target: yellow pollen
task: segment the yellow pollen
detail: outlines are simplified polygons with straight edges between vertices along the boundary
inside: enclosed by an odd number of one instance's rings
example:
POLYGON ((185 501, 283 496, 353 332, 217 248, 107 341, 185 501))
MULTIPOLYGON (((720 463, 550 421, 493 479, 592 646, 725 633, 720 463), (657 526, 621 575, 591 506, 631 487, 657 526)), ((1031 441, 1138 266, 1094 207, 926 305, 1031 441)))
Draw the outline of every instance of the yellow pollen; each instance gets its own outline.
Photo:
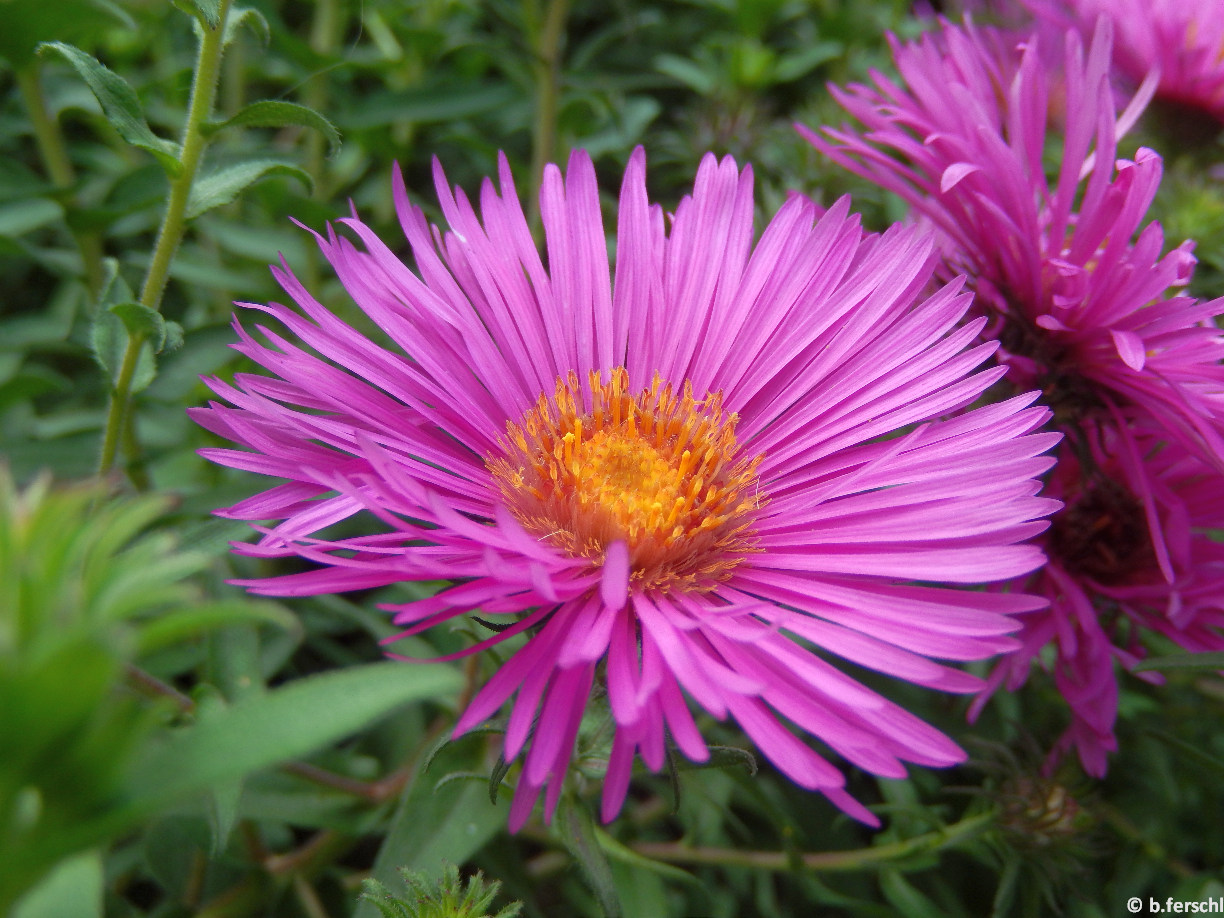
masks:
POLYGON ((631 577, 642 586, 664 590, 708 590, 727 578, 746 553, 754 551, 753 525, 761 504, 757 471, 762 457, 742 458, 735 437, 736 414, 723 416, 720 392, 698 401, 687 381, 680 396, 656 374, 648 388, 635 395, 628 393, 628 371, 617 367, 605 384, 598 372, 591 371, 584 391, 575 372, 558 381, 551 399, 544 393, 517 423, 508 421, 501 454, 485 461, 510 511, 532 532, 570 554, 602 563, 608 546, 622 540, 629 548, 631 577))

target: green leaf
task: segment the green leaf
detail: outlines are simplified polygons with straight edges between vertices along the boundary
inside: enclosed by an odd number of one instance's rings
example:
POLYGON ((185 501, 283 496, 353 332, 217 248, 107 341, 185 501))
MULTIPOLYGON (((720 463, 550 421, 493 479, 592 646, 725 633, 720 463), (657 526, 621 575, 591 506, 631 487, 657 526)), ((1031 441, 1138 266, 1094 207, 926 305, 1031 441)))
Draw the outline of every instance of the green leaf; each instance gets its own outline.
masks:
POLYGON ((196 605, 169 615, 159 616, 140 628, 138 639, 139 654, 145 655, 187 639, 235 624, 262 623, 274 625, 286 631, 301 631, 301 625, 295 615, 276 603, 235 598, 196 605))
POLYGON ((774 67, 774 77, 777 82, 789 82, 804 76, 819 65, 836 58, 843 53, 843 46, 837 42, 818 42, 799 51, 781 56, 774 67))
POLYGON ((182 325, 177 322, 170 320, 164 321, 165 335, 165 339, 162 347, 159 353, 176 351, 183 347, 185 340, 185 333, 182 325))
POLYGON ((130 144, 153 154, 168 174, 173 177, 179 176, 183 170, 179 158, 179 146, 154 134, 146 121, 142 107, 134 89, 121 77, 106 67, 91 55, 72 45, 61 42, 50 42, 39 45, 39 54, 54 52, 70 63, 88 86, 102 108, 104 115, 124 140, 130 144))
POLYGON ((689 59, 670 54, 661 54, 654 61, 655 69, 689 88, 698 94, 704 96, 711 95, 717 87, 717 80, 708 70, 689 59))
POLYGON ((330 156, 339 148, 340 136, 334 125, 319 113, 305 106, 285 101, 273 100, 264 100, 249 104, 224 122, 207 124, 204 129, 206 133, 212 134, 230 127, 271 127, 300 126, 316 130, 328 139, 330 156))
POLYGON ((147 751, 129 773, 128 794, 134 809, 144 812, 279 763, 308 754, 360 730, 404 704, 458 692, 463 682, 456 670, 439 665, 409 665, 387 662, 364 665, 301 679, 266 694, 247 696, 210 720, 183 729, 147 751))
POLYGON ((1218 776, 1224 777, 1224 761, 1195 745, 1164 731, 1151 729, 1145 731, 1148 735, 1152 736, 1178 750, 1182 757, 1189 759, 1216 772, 1218 776))
POLYGON ((269 44, 271 37, 271 31, 267 20, 259 11, 252 8, 232 8, 227 18, 223 43, 225 48, 235 39, 240 28, 245 25, 261 39, 264 45, 269 44))
POLYGON ((0 205, 0 236, 16 238, 60 219, 63 215, 63 209, 59 203, 47 198, 31 198, 0 205))
POLYGON ((109 311, 118 316, 131 336, 142 335, 147 341, 156 342, 154 350, 160 353, 166 341, 167 333, 165 320, 158 312, 137 302, 120 302, 109 307, 109 311))
POLYGON ((32 197, 22 201, 15 201, 0 206, 0 236, 8 236, 12 239, 54 222, 64 216, 64 209, 56 202, 44 197, 32 197))
POLYGON ((187 218, 191 219, 214 208, 232 202, 242 190, 257 181, 271 175, 288 175, 301 180, 308 190, 313 190, 313 182, 309 174, 299 167, 282 161, 261 159, 243 161, 219 168, 208 174, 197 179, 193 185, 187 207, 187 218))
POLYGON ((135 301, 135 295, 120 272, 118 260, 112 257, 103 258, 103 282, 98 301, 105 307, 109 307, 117 303, 135 301))
POLYGON ((381 127, 391 122, 421 124, 450 122, 506 108, 520 98, 516 90, 504 82, 447 85, 430 85, 392 92, 375 93, 361 101, 360 106, 348 111, 339 111, 335 114, 342 127, 351 129, 381 127))
POLYGON ((1224 652, 1203 652, 1199 653, 1182 653, 1153 657, 1141 661, 1131 668, 1131 672, 1156 671, 1207 671, 1224 670, 1224 652))
POLYGON ((888 902, 896 909, 898 914, 920 918, 945 918, 946 912, 940 908, 928 897, 906 880, 900 871, 890 866, 885 866, 880 869, 880 884, 881 890, 888 902))
MULTIPOLYGON (((129 337, 129 332, 122 319, 109 309, 102 309, 96 316, 91 327, 91 348, 96 359, 112 385, 117 384, 129 337)), ((150 342, 144 341, 130 390, 134 393, 141 391, 152 381, 156 374, 154 352, 150 342)))
POLYGON ((749 775, 755 775, 757 771, 757 762, 755 756, 747 750, 736 747, 713 745, 709 747, 710 756, 705 762, 694 762, 682 757, 675 757, 675 767, 677 771, 708 769, 745 769, 749 775))
POLYGON ((601 827, 594 826, 594 832, 600 846, 611 859, 634 869, 636 874, 647 871, 682 884, 703 888, 700 880, 684 869, 646 857, 622 844, 601 827))
POLYGON ((506 761, 503 754, 499 754, 497 761, 490 772, 488 780, 488 790, 490 802, 496 804, 500 788, 504 779, 510 770, 511 764, 506 761))
POLYGON ((109 0, 0 0, 3 23, 0 33, 0 58, 5 58, 16 67, 25 67, 36 60, 36 49, 40 43, 51 40, 78 41, 95 40, 111 26, 118 25, 135 31, 136 25, 127 13, 109 0))
MULTIPOLYGON (((375 879, 384 883, 392 883, 399 868, 436 874, 445 863, 462 864, 506 826, 508 807, 504 802, 490 807, 482 781, 454 781, 438 787, 420 771, 409 791, 402 799, 377 857, 372 873, 375 879)), ((439 769, 451 771, 479 765, 480 749, 453 744, 440 753, 439 769)), ((352 918, 374 918, 378 913, 374 903, 362 899, 352 918)))
POLYGON ((561 800, 558 812, 558 827, 563 842, 580 867, 584 878, 599 902, 606 918, 620 918, 623 911, 608 859, 598 837, 598 832, 590 813, 582 803, 573 801, 568 795, 561 800))
POLYGON ((214 30, 220 23, 220 0, 172 0, 175 6, 198 19, 202 25, 214 30))
POLYGON ((75 918, 100 918, 103 914, 103 867, 100 851, 94 850, 76 855, 61 862, 19 901, 10 918, 60 918, 71 915, 75 918))

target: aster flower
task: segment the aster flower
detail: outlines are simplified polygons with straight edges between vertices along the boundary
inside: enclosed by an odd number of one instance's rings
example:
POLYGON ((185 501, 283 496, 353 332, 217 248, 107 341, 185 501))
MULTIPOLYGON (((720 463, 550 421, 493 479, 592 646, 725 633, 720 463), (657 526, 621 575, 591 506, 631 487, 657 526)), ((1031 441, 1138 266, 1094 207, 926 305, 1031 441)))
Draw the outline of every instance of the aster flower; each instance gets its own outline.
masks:
POLYGON ((817 737, 850 762, 878 775, 900 777, 906 761, 938 768, 964 759, 952 740, 836 668, 825 653, 943 692, 974 692, 982 681, 937 661, 978 660, 1014 647, 1012 615, 1041 606, 1032 596, 938 587, 1003 580, 1035 570, 1043 556, 1024 540, 1040 532, 1054 503, 1036 495, 1056 435, 1031 432, 1049 415, 1027 395, 965 411, 1003 370, 974 371, 995 348, 973 342, 984 320, 960 324, 971 301, 955 282, 925 298, 935 259, 929 236, 909 228, 865 236, 843 199, 824 214, 800 195, 785 202, 754 245, 752 172, 708 154, 670 221, 646 196, 644 153, 631 156, 621 188, 613 284, 595 175, 587 155, 575 152, 565 173, 547 168, 540 197, 549 267, 537 253, 504 158, 498 179, 480 187, 480 214, 435 163, 435 185, 449 231, 430 226, 397 175, 393 199, 416 266, 410 269, 356 216, 341 221, 361 247, 331 228, 317 242, 351 297, 389 340, 377 344, 321 306, 283 264, 273 273, 297 306, 242 304, 273 318, 291 334, 236 324, 239 351, 272 374, 208 381, 221 400, 194 412, 204 427, 244 448, 202 450, 212 461, 288 480, 221 512, 237 519, 278 521, 242 553, 314 561, 312 570, 248 583, 255 592, 291 596, 378 587, 402 581, 452 579, 457 584, 429 599, 388 607, 407 636, 474 611, 506 627, 462 654, 528 635, 462 712, 455 734, 475 728, 513 699, 504 741, 506 761, 522 760, 509 822, 518 829, 544 790, 546 817, 555 809, 593 683, 602 681, 615 730, 603 790, 603 818, 611 820, 622 806, 636 756, 658 771, 672 744, 694 762, 709 757, 690 705, 735 722, 783 773, 869 825, 877 819, 844 790, 844 776, 787 725, 817 737), (330 538, 325 527, 361 513, 369 534, 330 538))
POLYGON ((1019 389, 1038 385, 1060 419, 1069 422, 1116 408, 1131 418, 1162 420, 1170 436, 1224 473, 1224 342, 1211 319, 1224 312, 1224 301, 1200 302, 1168 292, 1189 282, 1195 262, 1190 241, 1163 255, 1164 239, 1159 223, 1143 221, 1161 179, 1162 161, 1154 151, 1141 148, 1133 160, 1116 159, 1117 140, 1140 113, 1151 85, 1118 117, 1109 84, 1110 27, 1103 21, 1085 58, 1077 35, 1067 35, 1062 85, 1054 87, 1033 39, 1016 45, 1008 32, 952 23, 910 45, 892 44, 903 86, 874 73, 874 85, 832 90, 845 108, 866 126, 864 131, 824 129, 824 136, 799 127, 812 144, 843 166, 900 195, 942 231, 948 273, 967 273, 1003 344, 1002 355, 1019 389), (1056 108, 1063 108, 1062 158, 1053 182, 1046 175, 1047 126, 1056 108))
POLYGON ((1151 85, 1118 117, 1108 81, 1110 26, 1102 21, 1085 58, 1076 35, 1066 38, 1061 85, 1055 85, 1033 39, 1015 45, 1009 34, 967 23, 961 28, 945 22, 938 33, 893 50, 904 85, 875 74, 873 86, 838 93, 842 102, 867 128, 804 132, 815 145, 842 164, 905 197, 942 235, 946 272, 966 272, 1003 345, 997 355, 1017 388, 1040 386, 1064 435, 1050 493, 1064 502, 1043 542, 1051 561, 1039 574, 1012 585, 1049 597, 1049 608, 1025 619, 1020 647, 997 666, 990 686, 1020 687, 1045 646, 1053 645, 1052 675, 1072 710, 1072 725, 1054 752, 1075 746, 1088 772, 1102 774, 1111 749, 1118 697, 1114 661, 1130 666, 1142 652, 1142 629, 1160 632, 1190 650, 1219 645, 1217 550, 1209 534, 1219 504, 1206 496, 1224 491, 1221 409, 1224 405, 1223 340, 1212 321, 1224 305, 1167 293, 1188 280, 1194 262, 1187 243, 1164 255, 1160 226, 1142 221, 1160 180, 1160 157, 1142 148, 1133 160, 1115 160, 1117 138, 1137 115, 1151 85), (1047 126, 1059 112, 1066 131, 1054 180, 1046 178, 1047 126), (1131 637, 1118 644, 1125 622, 1131 637))
POLYGON ((1224 22, 1218 0, 1024 0, 1024 4, 1055 29, 1077 28, 1084 34, 1090 34, 1100 19, 1109 19, 1115 33, 1113 60, 1116 68, 1138 85, 1152 72, 1160 76, 1156 96, 1182 107, 1206 113, 1220 121, 1224 121, 1224 22))
MULTIPOLYGON (((1101 778, 1106 772, 1107 754, 1118 747, 1114 732, 1119 692, 1114 662, 1128 669, 1147 653, 1139 640, 1144 631, 1158 633, 1190 652, 1224 651, 1224 545, 1212 535, 1224 528, 1224 491, 1219 474, 1177 445, 1161 441, 1158 430, 1133 432, 1118 425, 1089 431, 1088 461, 1082 461, 1064 442, 1047 490, 1065 503, 1044 538, 1049 564, 1023 581, 1024 588, 1051 598, 1051 606, 1023 618, 1020 647, 1000 660, 969 712, 975 718, 995 688, 1019 689, 1047 644, 1057 651, 1048 661, 1055 684, 1070 707, 1071 723, 1050 754, 1051 766, 1066 749, 1074 748, 1088 773, 1101 778), (1144 516, 1154 512, 1152 525, 1144 516)), ((1158 682, 1156 673, 1139 673, 1140 678, 1158 682)))

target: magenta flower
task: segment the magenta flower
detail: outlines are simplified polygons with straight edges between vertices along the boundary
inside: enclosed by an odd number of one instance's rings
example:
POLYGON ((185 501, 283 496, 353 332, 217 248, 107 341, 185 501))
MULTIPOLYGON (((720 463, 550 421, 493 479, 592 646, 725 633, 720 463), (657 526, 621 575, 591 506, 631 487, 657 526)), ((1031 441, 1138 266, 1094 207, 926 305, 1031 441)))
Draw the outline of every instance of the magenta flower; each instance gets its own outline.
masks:
POLYGON ((966 273, 1003 344, 1002 357, 1019 389, 1039 386, 1059 419, 1070 422, 1112 407, 1132 419, 1160 418, 1172 438, 1224 472, 1224 343, 1211 318, 1224 312, 1224 301, 1199 302, 1167 292, 1188 282, 1194 264, 1189 241, 1164 255, 1161 225, 1142 222, 1160 182, 1162 162, 1152 150, 1140 149, 1134 160, 1115 160, 1117 139, 1139 113, 1144 95, 1118 118, 1108 80, 1110 34, 1103 22, 1085 59, 1077 36, 1067 36, 1062 83, 1054 86, 1033 39, 1017 46, 1006 34, 988 29, 944 23, 941 31, 906 47, 894 42, 894 56, 905 85, 874 74, 874 85, 834 91, 842 105, 866 127, 861 131, 824 129, 824 137, 800 127, 810 142, 841 165, 902 196, 942 231, 948 273, 966 273), (1046 176, 1047 123, 1062 108, 1065 133, 1061 163, 1053 183, 1046 176))
POLYGON ((1043 541, 1051 562, 1039 574, 1011 585, 1049 597, 1048 609, 1025 618, 1020 647, 997 666, 991 684, 1019 687, 1044 648, 1053 645, 1051 671, 1072 712, 1072 726, 1054 752, 1075 745, 1088 772, 1103 774, 1117 708, 1116 659, 1127 666, 1142 654, 1141 629, 1160 632, 1190 650, 1220 646, 1218 551, 1205 530, 1224 522, 1210 493, 1224 494, 1224 341, 1211 319, 1224 311, 1224 300, 1202 303, 1167 291, 1187 282, 1194 263, 1188 243, 1164 255, 1160 225, 1142 222, 1162 174, 1159 156, 1142 148, 1133 161, 1115 159, 1117 138, 1138 113, 1144 95, 1119 117, 1108 81, 1110 29, 1103 21, 1085 58, 1077 36, 1067 37, 1060 82, 1055 82, 1033 39, 1017 44, 1003 32, 943 23, 940 32, 894 50, 903 86, 876 74, 873 87, 855 86, 838 98, 866 127, 804 134, 837 162, 901 195, 940 230, 946 273, 965 272, 1002 345, 998 357, 1019 390, 1040 386, 1064 435, 1050 493, 1064 502, 1043 541), (1046 177, 1047 124, 1064 123, 1063 154, 1053 181, 1046 177), (1138 626, 1120 647, 1116 633, 1126 623, 1138 626))
POLYGON ((791 730, 791 724, 873 774, 899 778, 906 762, 945 767, 964 758, 953 741, 831 665, 827 653, 926 687, 960 693, 978 691, 981 680, 936 661, 978 660, 1015 647, 1013 615, 1043 604, 1030 596, 936 586, 1005 580, 1037 569, 1043 555, 1023 541, 1041 531, 1055 502, 1036 496, 1056 434, 1030 432, 1048 416, 1028 395, 964 412, 1003 371, 974 372, 994 345, 970 346, 984 320, 958 327, 971 301, 954 283, 924 299, 935 261, 929 237, 908 228, 864 236, 844 199, 823 215, 802 196, 787 201, 754 244, 752 172, 708 155, 672 218, 647 199, 643 152, 632 155, 621 189, 613 284, 594 169, 584 153, 546 171, 540 198, 549 267, 537 253, 504 159, 498 188, 484 183, 478 213, 435 167, 436 188, 450 231, 430 227, 397 178, 394 199, 417 268, 410 269, 356 217, 341 221, 363 248, 330 230, 318 243, 352 298, 388 339, 376 344, 318 303, 284 266, 273 273, 298 306, 243 304, 277 319, 297 340, 260 326, 263 344, 239 324, 237 349, 271 373, 208 383, 223 400, 194 413, 207 429, 245 448, 202 450, 212 461, 289 480, 220 513, 243 520, 278 520, 246 554, 307 558, 315 569, 247 584, 256 592, 294 596, 443 578, 458 582, 432 598, 390 608, 410 635, 473 611, 508 626, 464 653, 528 635, 461 714, 456 735, 481 724, 512 699, 503 755, 522 762, 509 822, 518 829, 545 788, 545 816, 555 809, 594 680, 603 680, 615 730, 602 796, 605 821, 620 811, 637 755, 654 771, 664 766, 668 738, 692 761, 709 757, 690 705, 735 722, 782 772, 867 824, 878 820, 844 791, 844 776, 791 730), (368 535, 329 539, 321 530, 360 513, 372 524, 368 535))
POLYGON ((1046 22, 1058 29, 1077 28, 1090 35, 1100 19, 1108 19, 1113 26, 1115 37, 1113 57, 1116 68, 1138 85, 1152 73, 1158 74, 1157 96, 1182 106, 1206 112, 1224 122, 1224 20, 1218 0, 1025 0, 1025 5, 1031 8, 1046 22))
MULTIPOLYGON (((1155 632, 1190 652, 1224 651, 1224 545, 1213 536, 1224 527, 1224 488, 1218 473, 1176 445, 1162 444, 1158 431, 1135 434, 1117 425, 1088 434, 1090 462, 1081 462, 1064 440, 1048 489, 1065 503, 1043 538, 1050 559, 1046 567, 1015 585, 1052 599, 1048 608, 1022 617, 1021 647, 1000 659, 988 681, 988 690, 975 700, 970 713, 974 718, 995 688, 1019 689, 1048 644, 1057 652, 1045 662, 1071 711, 1071 724, 1050 753, 1051 766, 1064 751, 1074 746, 1088 774, 1103 777, 1108 753, 1118 748, 1114 730, 1119 698, 1115 661, 1128 669, 1147 654, 1139 639, 1146 632, 1155 632)), ((1158 682, 1154 673, 1138 676, 1158 682)))

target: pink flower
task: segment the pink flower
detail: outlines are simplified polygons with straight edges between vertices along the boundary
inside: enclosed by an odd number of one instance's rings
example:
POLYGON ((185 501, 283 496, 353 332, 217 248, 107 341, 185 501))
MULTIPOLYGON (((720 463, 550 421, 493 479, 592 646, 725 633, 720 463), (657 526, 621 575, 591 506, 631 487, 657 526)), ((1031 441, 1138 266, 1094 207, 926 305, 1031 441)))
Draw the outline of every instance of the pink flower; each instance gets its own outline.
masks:
POLYGON ((990 686, 1019 687, 1044 648, 1053 644, 1051 671, 1072 712, 1072 725, 1055 751, 1074 745, 1089 772, 1102 775, 1113 738, 1118 694, 1113 662, 1132 663, 1143 651, 1136 628, 1120 647, 1118 630, 1125 623, 1164 634, 1189 650, 1221 646, 1219 549, 1205 531, 1223 524, 1218 496, 1224 492, 1224 340, 1211 319, 1224 311, 1224 300, 1203 303, 1167 292, 1188 281, 1193 265, 1189 242, 1164 255, 1160 225, 1142 222, 1161 178, 1161 160, 1142 148, 1133 160, 1115 159, 1117 139, 1136 116, 1153 84, 1119 117, 1109 83, 1110 27, 1102 22, 1085 57, 1077 35, 1067 36, 1059 83, 1039 55, 1035 38, 1017 44, 1007 34, 966 23, 893 48, 902 84, 876 74, 873 84, 837 93, 842 104, 866 127, 803 133, 835 161, 899 194, 940 230, 946 273, 965 273, 1002 346, 997 356, 1020 391, 1038 385, 1064 435, 1050 493, 1064 502, 1043 542, 1051 563, 1038 574, 1011 585, 1050 598, 1048 609, 1025 618, 1020 648, 998 664, 990 686), (1046 172, 1051 123, 1063 123, 1062 155, 1050 180, 1046 172))
POLYGON ((1110 20, 1116 37, 1113 54, 1115 66, 1137 85, 1155 71, 1159 78, 1156 96, 1187 107, 1201 110, 1224 122, 1224 20, 1218 0, 1025 0, 1025 5, 1033 9, 1044 21, 1058 29, 1077 28, 1089 35, 1102 18, 1110 20))
POLYGON ((1077 36, 1067 35, 1062 84, 1053 85, 1033 39, 1016 46, 1006 34, 988 29, 944 23, 941 31, 906 46, 893 42, 903 86, 875 73, 873 85, 832 91, 866 129, 824 129, 825 137, 799 127, 812 144, 840 164, 900 195, 941 230, 948 273, 966 273, 1004 346, 1001 355, 1019 389, 1038 385, 1062 422, 1116 408, 1129 418, 1160 419, 1170 436, 1224 473, 1224 341, 1211 319, 1224 312, 1224 301, 1200 302, 1167 292, 1188 282, 1194 264, 1189 241, 1164 255, 1160 224, 1142 222, 1160 182, 1162 162, 1152 150, 1140 149, 1134 160, 1115 159, 1117 139, 1139 113, 1150 85, 1119 118, 1108 81, 1110 38, 1108 23, 1101 24, 1085 59, 1077 36), (1047 126, 1058 108, 1063 110, 1062 158, 1053 182, 1046 175, 1047 126))
POLYGON ((1042 605, 1029 596, 941 587, 1011 579, 1036 569, 1044 559, 1026 540, 1044 529, 1054 502, 1036 496, 1056 434, 1030 433, 1049 415, 1027 395, 965 412, 1002 371, 974 372, 995 346, 970 346, 984 320, 960 325, 971 299, 954 283, 924 298, 935 260, 929 236, 908 228, 864 236, 844 199, 825 213, 798 195, 785 203, 754 244, 752 172, 708 154, 673 217, 649 202, 640 148, 624 174, 611 272, 594 169, 584 152, 546 171, 540 198, 549 267, 537 253, 506 165, 480 189, 480 213, 434 169, 447 232, 430 226, 397 177, 394 201, 416 265, 411 270, 357 217, 340 220, 362 247, 331 230, 318 244, 355 302, 387 339, 377 344, 318 303, 285 266, 273 272, 298 307, 244 304, 276 319, 291 336, 259 326, 262 342, 240 324, 238 350, 271 373, 208 381, 222 400, 194 413, 206 428, 244 448, 203 450, 215 462, 289 480, 220 513, 245 520, 277 520, 245 554, 304 557, 315 569, 247 584, 256 592, 292 596, 377 587, 401 581, 452 579, 457 584, 431 598, 391 608, 409 635, 474 611, 508 626, 463 654, 528 635, 463 712, 455 733, 471 730, 514 698, 505 737, 505 759, 523 759, 509 821, 519 828, 545 788, 545 814, 555 808, 594 681, 603 680, 615 730, 603 791, 604 820, 620 811, 637 755, 654 771, 664 766, 667 737, 694 762, 709 757, 690 705, 735 721, 782 772, 867 824, 878 820, 844 790, 844 777, 787 726, 817 737, 852 763, 878 775, 900 777, 906 762, 943 767, 964 759, 953 741, 828 663, 828 654, 937 690, 974 693, 982 681, 934 660, 973 661, 1013 648, 1014 615, 1042 605), (371 528, 366 535, 329 539, 321 529, 361 513, 371 528))
MULTIPOLYGON (((1071 712, 1072 722, 1049 756, 1051 766, 1067 748, 1075 747, 1087 773, 1100 777, 1106 773, 1107 754, 1118 747, 1114 728, 1119 700, 1115 661, 1128 669, 1147 654, 1139 638, 1153 631, 1191 652, 1224 651, 1224 544, 1212 536, 1224 527, 1224 488, 1218 473, 1178 446, 1161 443, 1158 432, 1133 432, 1117 425, 1087 435, 1089 462, 1081 462, 1065 440, 1048 489, 1065 504, 1042 539, 1050 559, 1047 567, 1014 585, 1050 598, 1049 607, 1022 617, 1021 647, 1000 660, 988 680, 989 688, 974 701, 970 714, 975 718, 992 692, 1001 685, 1013 691, 1021 686, 1046 645, 1056 650, 1047 665, 1071 712)), ((1154 673, 1139 676, 1157 682, 1154 673)))

